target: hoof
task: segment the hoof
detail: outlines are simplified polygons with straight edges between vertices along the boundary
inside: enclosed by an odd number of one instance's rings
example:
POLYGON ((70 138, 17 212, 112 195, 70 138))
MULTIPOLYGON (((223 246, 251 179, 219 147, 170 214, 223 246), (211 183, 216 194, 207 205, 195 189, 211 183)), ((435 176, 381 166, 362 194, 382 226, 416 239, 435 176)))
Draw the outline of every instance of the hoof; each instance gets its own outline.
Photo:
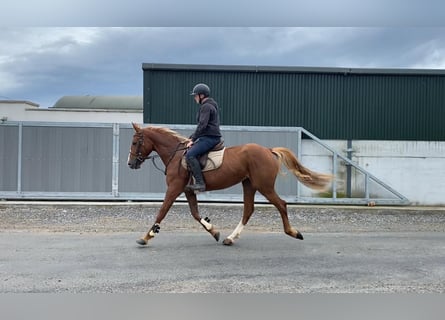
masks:
POLYGON ((138 239, 136 242, 137 244, 142 245, 146 245, 147 244, 147 240, 146 242, 145 240, 141 238, 142 239, 138 239))
POLYGON ((224 238, 223 244, 227 246, 229 246, 233 245, 233 241, 231 239, 227 238, 225 240, 224 238))
POLYGON ((218 232, 213 235, 213 236, 217 242, 219 242, 220 236, 220 232, 218 232))
POLYGON ((297 239, 304 240, 303 236, 299 231, 296 236, 297 239))

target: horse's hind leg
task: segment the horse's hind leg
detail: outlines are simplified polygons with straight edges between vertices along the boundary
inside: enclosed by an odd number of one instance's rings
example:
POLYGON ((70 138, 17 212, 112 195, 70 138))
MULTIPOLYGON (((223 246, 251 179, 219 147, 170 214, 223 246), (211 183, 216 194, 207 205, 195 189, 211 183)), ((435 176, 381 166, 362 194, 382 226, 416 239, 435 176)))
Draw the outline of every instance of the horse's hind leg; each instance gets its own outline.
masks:
POLYGON ((185 194, 188 201, 189 206, 191 213, 195 220, 199 222, 215 239, 217 241, 219 241, 220 233, 216 229, 210 222, 210 221, 209 217, 203 218, 199 215, 198 207, 197 198, 195 193, 190 191, 185 191, 185 194))
POLYGON ((287 205, 285 201, 279 197, 274 189, 271 190, 266 192, 259 191, 279 210, 282 219, 284 231, 286 234, 294 238, 298 239, 303 240, 303 237, 301 233, 290 225, 287 212, 287 205))
POLYGON ((242 182, 243 186, 243 193, 244 203, 243 216, 237 227, 234 230, 223 242, 224 245, 232 245, 235 239, 238 239, 245 225, 246 225, 254 211, 254 198, 256 191, 252 185, 250 179, 246 179, 242 182))

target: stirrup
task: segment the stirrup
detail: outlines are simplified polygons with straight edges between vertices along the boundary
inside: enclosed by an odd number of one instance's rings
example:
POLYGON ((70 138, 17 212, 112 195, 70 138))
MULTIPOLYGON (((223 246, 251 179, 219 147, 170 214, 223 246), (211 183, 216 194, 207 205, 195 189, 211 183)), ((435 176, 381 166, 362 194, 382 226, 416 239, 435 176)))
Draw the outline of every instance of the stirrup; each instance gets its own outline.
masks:
POLYGON ((201 192, 205 191, 206 187, 205 185, 201 184, 188 184, 190 185, 186 185, 185 189, 191 191, 196 191, 201 192))

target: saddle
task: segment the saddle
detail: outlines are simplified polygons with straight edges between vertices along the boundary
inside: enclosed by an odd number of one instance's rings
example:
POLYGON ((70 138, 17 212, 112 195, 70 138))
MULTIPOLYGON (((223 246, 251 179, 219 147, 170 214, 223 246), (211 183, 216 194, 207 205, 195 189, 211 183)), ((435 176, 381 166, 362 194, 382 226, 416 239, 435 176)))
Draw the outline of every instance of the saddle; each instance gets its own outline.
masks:
MULTIPOLYGON (((222 163, 223 159, 224 151, 225 151, 224 140, 221 140, 218 144, 207 153, 204 154, 198 157, 198 160, 200 164, 202 171, 208 171, 216 169, 220 167, 222 163)), ((183 157, 181 163, 182 166, 186 169, 187 169, 187 165, 185 157, 183 157)))

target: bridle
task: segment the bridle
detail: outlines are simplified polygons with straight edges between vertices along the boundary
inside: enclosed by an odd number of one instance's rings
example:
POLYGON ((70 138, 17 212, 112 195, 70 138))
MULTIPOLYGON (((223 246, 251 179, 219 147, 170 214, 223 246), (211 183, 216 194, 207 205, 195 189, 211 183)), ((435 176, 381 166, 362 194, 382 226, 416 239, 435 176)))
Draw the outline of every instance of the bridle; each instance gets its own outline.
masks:
POLYGON ((130 155, 135 157, 140 163, 143 163, 145 160, 150 158, 150 156, 144 158, 142 155, 141 148, 143 146, 144 142, 143 134, 141 133, 137 133, 138 138, 136 151, 135 153, 131 152, 131 148, 130 151, 130 155))
POLYGON ((158 170, 162 172, 163 172, 165 176, 167 173, 167 169, 174 157, 177 152, 182 150, 186 150, 187 148, 186 146, 182 147, 180 146, 185 144, 183 143, 185 142, 179 142, 176 147, 170 155, 169 159, 168 159, 164 170, 158 167, 158 166, 155 161, 155 159, 161 157, 157 154, 151 155, 144 157, 143 156, 141 150, 141 149, 144 144, 144 137, 142 132, 140 132, 136 134, 138 135, 138 136, 136 152, 134 153, 130 151, 130 155, 134 156, 138 162, 139 161, 141 165, 145 160, 152 160, 154 167, 158 170))

